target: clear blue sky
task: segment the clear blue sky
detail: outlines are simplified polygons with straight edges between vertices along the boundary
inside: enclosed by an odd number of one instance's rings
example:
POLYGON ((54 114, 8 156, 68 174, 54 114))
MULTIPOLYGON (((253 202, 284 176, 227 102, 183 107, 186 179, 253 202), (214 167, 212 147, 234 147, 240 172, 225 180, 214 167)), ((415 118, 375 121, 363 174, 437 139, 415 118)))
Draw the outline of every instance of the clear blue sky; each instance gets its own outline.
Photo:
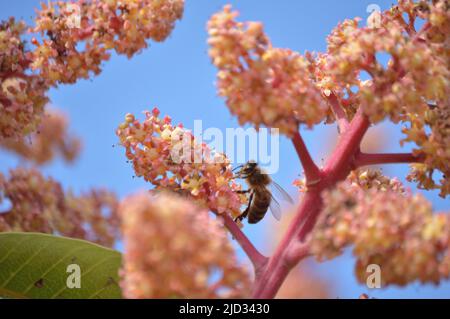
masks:
MULTIPOLYGON (((75 165, 69 167, 58 161, 44 168, 45 173, 51 175, 68 187, 79 191, 98 186, 106 186, 115 191, 122 197, 139 189, 149 188, 143 180, 133 179, 133 172, 124 155, 123 148, 111 146, 118 141, 113 131, 126 113, 140 114, 144 110, 158 106, 163 114, 168 114, 177 122, 181 122, 190 127, 195 119, 203 119, 203 128, 210 127, 224 128, 237 126, 236 120, 230 115, 221 98, 217 97, 214 84, 216 72, 207 54, 205 25, 209 17, 226 3, 230 3, 241 12, 241 19, 262 21, 275 46, 291 48, 302 53, 306 50, 315 51, 324 51, 326 47, 325 37, 339 21, 357 16, 367 18, 366 7, 373 2, 386 10, 394 1, 355 0, 347 1, 333 1, 329 0, 303 1, 288 0, 264 1, 186 0, 184 19, 179 22, 170 38, 165 43, 151 43, 149 48, 130 60, 122 56, 113 55, 110 61, 106 63, 102 74, 91 81, 81 81, 74 85, 60 87, 49 92, 53 104, 68 113, 71 119, 71 130, 83 138, 84 148, 82 155, 75 165)), ((336 283, 335 296, 343 298, 354 298, 364 292, 375 297, 450 297, 450 286, 448 282, 437 288, 431 285, 423 286, 415 284, 403 289, 391 288, 380 290, 369 290, 355 281, 353 274, 353 261, 350 254, 316 267, 336 283)), ((281 168, 274 178, 292 194, 297 194, 291 183, 301 170, 298 160, 289 141, 281 139, 281 168)), ((30 22, 35 8, 39 6, 39 0, 28 0, 12 1, 0 0, 0 18, 5 19, 11 15, 30 22)), ((265 251, 269 251, 271 227, 270 218, 257 225, 244 228, 250 237, 265 251)), ((334 126, 303 133, 308 145, 319 162, 322 154, 321 149, 330 132, 336 131, 334 126)), ((399 150, 398 143, 392 142, 400 139, 399 128, 387 125, 383 127, 392 137, 386 147, 391 151, 399 150)), ((436 210, 448 210, 449 202, 439 198, 434 192, 425 194, 432 201, 436 210)), ((1 171, 5 172, 8 168, 17 165, 18 161, 8 154, 0 153, 1 171)), ((402 177, 406 175, 407 167, 390 166, 384 168, 385 173, 402 177)))

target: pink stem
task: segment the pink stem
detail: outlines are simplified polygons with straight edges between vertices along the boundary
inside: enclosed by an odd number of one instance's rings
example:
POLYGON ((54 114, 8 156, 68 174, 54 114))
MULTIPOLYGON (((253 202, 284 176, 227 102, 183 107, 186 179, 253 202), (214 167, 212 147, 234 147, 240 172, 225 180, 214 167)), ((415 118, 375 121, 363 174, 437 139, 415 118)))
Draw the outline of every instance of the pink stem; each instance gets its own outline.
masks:
POLYGON ((349 125, 347 117, 338 99, 334 93, 327 97, 327 99, 336 118, 338 125, 339 129, 341 133, 345 131, 349 125))
POLYGON ((312 185, 317 183, 320 181, 321 175, 320 170, 314 162, 299 132, 296 132, 292 139, 294 146, 299 157, 304 170, 307 185, 312 185))
POLYGON ((289 248, 286 257, 289 264, 293 264, 295 265, 304 258, 310 255, 310 247, 308 243, 298 242, 293 242, 289 248))
POLYGON ((227 214, 218 215, 223 218, 225 227, 229 230, 232 235, 237 241, 241 247, 247 255, 252 263, 254 267, 255 272, 258 276, 258 274, 262 268, 266 265, 268 258, 260 253, 247 237, 241 230, 236 223, 231 217, 231 216, 227 214))
MULTIPOLYGON (((312 229, 319 214, 322 208, 322 201, 321 194, 324 189, 334 186, 337 182, 346 178, 346 177, 354 167, 354 159, 359 150, 360 143, 370 124, 368 120, 361 110, 359 110, 347 129, 343 134, 340 139, 337 146, 326 165, 321 174, 322 178, 319 182, 309 187, 299 207, 295 216, 282 240, 255 283, 252 295, 255 298, 273 298, 278 291, 281 285, 292 268, 303 258, 308 254, 300 253, 293 258, 289 253, 295 247, 302 243, 312 229)), ((301 146, 299 151, 297 147, 298 138, 293 140, 299 155, 305 156, 305 152, 301 146)))
MULTIPOLYGON (((255 298, 273 298, 294 265, 308 254, 294 254, 294 259, 288 252, 301 243, 312 230, 322 207, 321 194, 323 190, 334 186, 337 182, 346 178, 352 169, 356 168, 356 164, 361 162, 361 155, 365 162, 368 157, 360 154, 360 144, 369 127, 370 123, 360 108, 351 122, 343 132, 336 148, 322 171, 315 166, 300 135, 294 135, 293 142, 304 168, 307 180, 316 182, 309 185, 308 189, 287 232, 255 282, 252 295, 255 298)), ((342 114, 337 107, 338 106, 332 98, 330 103, 337 117, 342 119, 342 114)), ((413 40, 420 39, 420 36, 428 30, 430 24, 426 23, 418 33, 414 36, 413 40)), ((396 155, 396 161, 401 160, 409 161, 412 159, 396 155)))
POLYGON ((354 167, 354 158, 359 150, 360 144, 369 127, 370 123, 364 114, 361 108, 359 108, 347 131, 343 133, 335 149, 326 164, 323 170, 324 175, 327 176, 328 181, 333 185, 338 181, 346 178, 348 174, 354 167))
POLYGON ((423 162, 424 159, 423 156, 415 156, 411 153, 393 153, 377 154, 373 154, 359 153, 355 159, 355 165, 358 167, 372 165, 386 164, 401 163, 418 163, 423 162))
MULTIPOLYGON (((355 158, 360 152, 360 145, 362 140, 370 125, 370 123, 361 108, 359 109, 348 128, 348 129, 341 137, 336 148, 333 152, 322 171, 325 177, 324 185, 316 190, 319 194, 320 202, 320 209, 322 206, 321 197, 321 193, 324 189, 333 187, 338 182, 345 179, 352 170, 355 169, 355 158)), ((320 210, 310 214, 308 218, 304 223, 298 234, 298 240, 303 241, 307 235, 313 228, 317 219, 320 210)))
POLYGON ((313 191, 308 191, 305 195, 299 207, 296 215, 290 225, 284 237, 269 260, 265 269, 259 279, 255 283, 252 294, 254 298, 263 299, 270 298, 274 298, 290 270, 301 260, 301 257, 294 261, 288 253, 288 247, 290 247, 296 238, 298 233, 308 216, 312 214, 318 214, 321 208, 321 202, 320 193, 313 191))

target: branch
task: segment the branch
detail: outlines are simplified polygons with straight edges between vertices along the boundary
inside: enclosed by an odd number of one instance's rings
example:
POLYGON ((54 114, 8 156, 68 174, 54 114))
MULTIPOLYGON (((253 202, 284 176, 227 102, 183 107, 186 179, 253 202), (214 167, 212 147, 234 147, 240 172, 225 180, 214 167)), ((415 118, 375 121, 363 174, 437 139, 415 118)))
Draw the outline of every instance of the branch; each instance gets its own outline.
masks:
POLYGON ((263 268, 267 262, 268 258, 260 253, 256 248, 250 241, 248 238, 241 230, 229 214, 222 214, 218 216, 220 216, 223 218, 225 226, 236 240, 247 255, 252 263, 254 267, 255 273, 258 274, 263 268))
POLYGON ((305 222, 309 220, 311 215, 318 215, 322 206, 322 202, 319 190, 314 189, 314 191, 308 191, 305 195, 286 233, 268 262, 262 274, 255 283, 252 293, 252 298, 261 299, 274 297, 281 286, 284 280, 292 268, 304 257, 306 252, 300 248, 302 244, 297 238, 299 230, 303 229, 305 222))
POLYGON ((310 254, 310 247, 308 243, 294 241, 291 245, 287 250, 287 253, 286 258, 288 263, 294 265, 298 264, 301 260, 309 256, 310 254))
POLYGON ((296 132, 293 137, 292 140, 293 143, 300 160, 303 167, 306 179, 306 185, 313 185, 319 182, 321 178, 321 174, 320 170, 314 162, 301 136, 299 132, 296 132))
MULTIPOLYGON (((252 294, 252 298, 273 298, 288 274, 295 265, 296 262, 306 256, 306 251, 299 248, 313 228, 319 214, 322 209, 323 203, 321 195, 324 189, 331 187, 341 180, 345 179, 353 167, 354 158, 359 151, 360 144, 370 124, 370 123, 360 108, 347 129, 342 135, 336 148, 324 168, 320 173, 322 180, 308 188, 308 190, 305 194, 295 216, 282 240, 269 260, 261 275, 257 279, 254 286, 252 294)), ((305 157, 304 145, 299 134, 293 140, 298 153, 305 157)))
POLYGON ((331 93, 327 98, 328 101, 335 116, 339 129, 340 133, 343 133, 347 128, 349 124, 347 117, 339 101, 334 93, 331 93))
POLYGON ((411 153, 389 153, 373 154, 359 153, 355 159, 355 165, 358 167, 372 165, 386 164, 405 163, 418 163, 423 162, 424 158, 423 156, 416 156, 411 153))
POLYGON ((348 128, 342 135, 335 149, 326 164, 323 170, 324 176, 327 176, 329 183, 333 184, 340 180, 345 179, 351 169, 353 169, 354 161, 355 156, 359 150, 361 142, 370 125, 368 118, 364 115, 363 110, 359 108, 348 128))
POLYGON ((429 21, 425 23, 420 30, 416 33, 412 39, 413 41, 416 40, 422 40, 422 38, 421 38, 432 26, 430 22, 429 21))
MULTIPOLYGON (((330 104, 338 120, 338 125, 346 126, 334 151, 323 169, 319 170, 312 160, 299 133, 295 134, 292 140, 304 168, 307 181, 318 181, 310 185, 285 235, 268 261, 261 274, 256 279, 252 294, 252 298, 273 298, 288 274, 298 261, 307 256, 308 252, 304 243, 305 238, 312 230, 323 205, 321 194, 326 189, 332 187, 338 182, 345 179, 351 170, 355 168, 355 163, 361 163, 361 158, 366 161, 371 157, 369 162, 382 160, 392 162, 394 157, 396 162, 409 162, 413 160, 411 155, 388 155, 366 154, 360 155, 360 144, 370 125, 368 118, 364 115, 363 110, 359 108, 351 123, 344 124, 342 111, 336 97, 331 97, 330 104)), ((426 23, 422 29, 414 36, 413 40, 419 39, 420 35, 426 32, 430 23, 426 23)))

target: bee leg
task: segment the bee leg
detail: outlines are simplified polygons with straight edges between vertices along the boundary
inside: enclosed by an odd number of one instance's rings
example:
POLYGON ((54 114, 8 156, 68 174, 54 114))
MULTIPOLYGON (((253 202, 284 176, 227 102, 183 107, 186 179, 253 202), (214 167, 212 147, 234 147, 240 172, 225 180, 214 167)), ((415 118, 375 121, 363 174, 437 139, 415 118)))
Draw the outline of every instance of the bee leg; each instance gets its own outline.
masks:
MULTIPOLYGON (((237 222, 238 220, 241 221, 245 218, 247 217, 250 207, 251 207, 253 198, 254 192, 251 192, 247 208, 246 208, 242 214, 237 217, 236 217, 234 221, 237 222)), ((249 191, 251 190, 246 190, 249 191)))
POLYGON ((246 194, 250 192, 252 190, 249 189, 247 190, 242 190, 234 191, 238 194, 246 194))

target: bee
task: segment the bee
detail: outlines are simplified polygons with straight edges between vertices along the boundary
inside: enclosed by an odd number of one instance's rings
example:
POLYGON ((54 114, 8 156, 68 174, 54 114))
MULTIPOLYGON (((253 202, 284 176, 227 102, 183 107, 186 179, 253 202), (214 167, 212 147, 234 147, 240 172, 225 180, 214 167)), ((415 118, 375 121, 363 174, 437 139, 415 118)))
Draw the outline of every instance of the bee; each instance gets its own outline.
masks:
POLYGON ((270 207, 271 212, 275 219, 280 220, 281 216, 281 211, 279 203, 272 194, 272 190, 282 197, 286 201, 293 204, 293 200, 281 186, 274 182, 268 174, 264 173, 257 163, 253 161, 250 161, 245 164, 237 167, 232 171, 237 171, 235 178, 245 179, 249 189, 238 191, 238 193, 250 193, 247 208, 235 220, 241 221, 245 218, 247 218, 249 224, 255 224, 262 220, 270 207))

